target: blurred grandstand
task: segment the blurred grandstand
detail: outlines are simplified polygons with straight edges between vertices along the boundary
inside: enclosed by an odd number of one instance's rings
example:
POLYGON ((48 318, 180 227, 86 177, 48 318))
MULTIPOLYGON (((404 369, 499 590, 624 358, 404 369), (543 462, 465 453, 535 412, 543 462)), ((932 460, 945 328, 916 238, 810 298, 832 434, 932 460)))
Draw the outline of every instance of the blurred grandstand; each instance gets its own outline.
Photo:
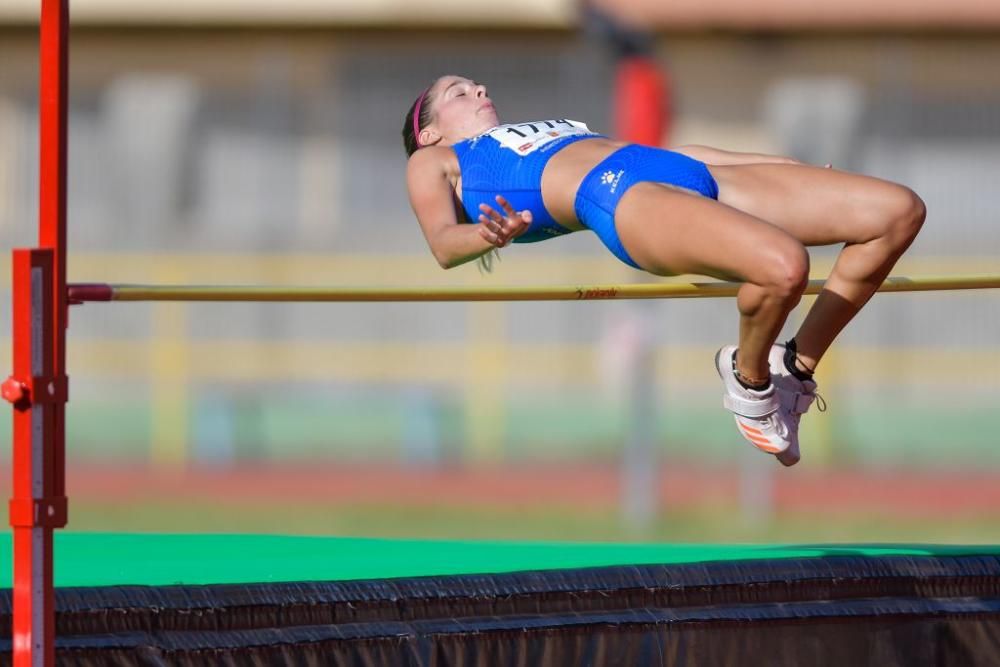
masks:
MULTIPOLYGON (((507 250, 492 276, 470 265, 443 273, 429 254, 407 204, 400 127, 415 94, 442 72, 461 72, 487 84, 503 119, 574 117, 608 133, 613 126, 614 62, 571 2, 268 2, 91 0, 74 5, 71 50, 69 213, 71 280, 118 282, 347 284, 507 284, 628 282, 646 279, 617 262, 588 234, 507 250)), ((737 334, 732 302, 693 301, 632 304, 113 305, 72 310, 68 449, 72 460, 182 469, 264 462, 404 464, 419 469, 618 461, 642 417, 657 460, 678 467, 771 469, 765 456, 749 462, 720 403, 710 355, 737 334)), ((837 3, 836 10, 785 0, 751 3, 660 3, 614 1, 625 23, 653 29, 650 54, 672 81, 671 125, 661 140, 785 154, 906 183, 927 201, 930 221, 896 274, 998 272, 1000 240, 996 169, 1000 156, 1000 10, 982 2, 837 3)), ((807 417, 803 468, 1000 472, 994 423, 1000 389, 1000 315, 994 292, 880 296, 847 331, 820 371, 829 412, 807 417)), ((0 9, 0 232, 4 247, 30 245, 37 195, 37 49, 34 0, 7 0, 0 9)), ((821 278, 837 250, 816 249, 813 273, 821 278)), ((1000 537, 996 507, 982 507, 993 535, 1000 537)), ((2 461, 9 458, 9 427, 0 427, 2 461)), ((0 320, 9 331, 9 293, 4 291, 0 320)))

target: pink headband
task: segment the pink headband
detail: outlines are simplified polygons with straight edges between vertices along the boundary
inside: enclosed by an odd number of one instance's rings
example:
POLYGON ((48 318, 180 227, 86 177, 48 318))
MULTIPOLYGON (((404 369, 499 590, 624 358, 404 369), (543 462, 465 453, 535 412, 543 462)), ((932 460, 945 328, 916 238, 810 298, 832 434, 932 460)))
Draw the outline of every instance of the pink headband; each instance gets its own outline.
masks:
POLYGON ((420 130, 419 121, 420 113, 422 104, 430 89, 429 87, 423 91, 418 98, 414 108, 413 119, 413 126, 416 144, 417 148, 421 148, 419 137, 420 130))

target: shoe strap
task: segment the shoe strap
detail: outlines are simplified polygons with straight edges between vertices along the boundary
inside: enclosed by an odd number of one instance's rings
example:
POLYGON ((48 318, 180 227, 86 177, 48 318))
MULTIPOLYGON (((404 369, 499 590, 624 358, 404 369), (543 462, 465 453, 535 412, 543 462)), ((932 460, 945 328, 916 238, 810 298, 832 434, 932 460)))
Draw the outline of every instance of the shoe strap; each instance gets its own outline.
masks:
POLYGON ((791 411, 795 414, 806 414, 814 401, 818 401, 818 409, 821 413, 826 411, 826 403, 822 396, 814 391, 809 392, 795 392, 791 411))
POLYGON ((816 393, 807 393, 797 392, 794 396, 794 401, 791 409, 794 414, 805 414, 809 409, 816 398, 816 393))
POLYGON ((723 397, 723 403, 724 407, 734 413, 745 417, 754 418, 763 418, 773 413, 779 409, 780 404, 776 391, 766 398, 758 399, 748 399, 733 395, 727 392, 723 397))

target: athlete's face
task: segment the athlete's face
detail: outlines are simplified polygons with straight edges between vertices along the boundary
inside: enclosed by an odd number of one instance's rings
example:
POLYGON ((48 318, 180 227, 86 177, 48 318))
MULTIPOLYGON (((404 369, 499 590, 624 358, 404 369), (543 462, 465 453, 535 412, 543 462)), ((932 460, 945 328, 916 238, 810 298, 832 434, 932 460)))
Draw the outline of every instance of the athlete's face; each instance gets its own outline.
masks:
POLYGON ((440 78, 432 86, 429 95, 433 100, 432 117, 431 123, 421 131, 421 145, 437 143, 444 145, 451 145, 460 141, 477 135, 498 125, 499 121, 496 111, 485 87, 467 78, 449 75, 440 78))

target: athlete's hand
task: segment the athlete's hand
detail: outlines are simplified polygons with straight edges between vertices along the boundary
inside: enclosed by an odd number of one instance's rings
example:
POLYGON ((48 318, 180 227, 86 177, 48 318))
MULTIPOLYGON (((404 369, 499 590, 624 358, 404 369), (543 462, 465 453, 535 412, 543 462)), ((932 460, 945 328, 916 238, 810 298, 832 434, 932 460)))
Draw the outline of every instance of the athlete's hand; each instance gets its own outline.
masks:
POLYGON ((506 215, 502 215, 497 211, 484 203, 479 206, 481 213, 479 217, 480 226, 479 233, 487 241, 498 248, 504 247, 527 230, 531 225, 533 218, 529 210, 517 212, 504 197, 497 195, 495 199, 506 215))

